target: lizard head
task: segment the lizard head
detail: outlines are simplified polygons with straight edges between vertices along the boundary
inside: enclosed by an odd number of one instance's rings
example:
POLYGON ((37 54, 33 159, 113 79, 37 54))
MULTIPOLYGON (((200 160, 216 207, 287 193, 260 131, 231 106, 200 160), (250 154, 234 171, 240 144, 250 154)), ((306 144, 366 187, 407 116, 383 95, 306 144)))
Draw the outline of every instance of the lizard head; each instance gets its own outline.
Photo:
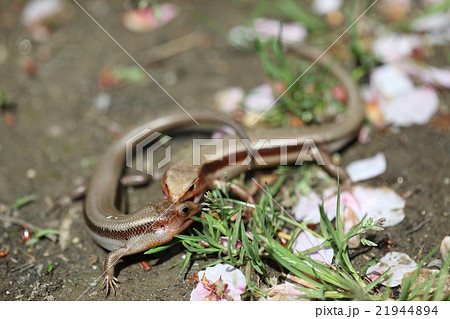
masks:
POLYGON ((188 227, 193 221, 191 218, 193 216, 199 211, 199 205, 191 201, 180 203, 167 203, 171 205, 166 209, 164 214, 160 218, 161 224, 164 225, 164 231, 171 235, 179 233, 188 227))
POLYGON ((164 176, 162 180, 162 189, 165 196, 170 202, 184 202, 189 200, 193 200, 195 202, 199 202, 200 198, 203 193, 203 185, 202 180, 199 176, 198 169, 183 169, 172 167, 166 171, 164 176))

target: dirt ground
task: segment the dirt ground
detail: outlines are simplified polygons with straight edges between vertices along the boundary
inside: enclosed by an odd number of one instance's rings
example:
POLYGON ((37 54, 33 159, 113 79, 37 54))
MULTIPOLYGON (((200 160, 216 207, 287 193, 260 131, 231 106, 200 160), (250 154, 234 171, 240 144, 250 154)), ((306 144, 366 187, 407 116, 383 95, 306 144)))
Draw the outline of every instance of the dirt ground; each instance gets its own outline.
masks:
MULTIPOLYGON (((109 90, 112 101, 108 110, 98 110, 94 101, 102 91, 99 85, 99 74, 103 69, 117 65, 132 66, 134 62, 75 4, 68 1, 69 19, 52 34, 50 41, 40 44, 31 40, 32 48, 28 55, 20 54, 20 42, 30 38, 30 33, 19 23, 20 9, 25 1, 9 0, 0 2, 0 63, 0 88, 16 106, 13 111, 15 124, 7 126, 4 114, 0 126, 0 212, 26 221, 44 229, 69 228, 70 237, 64 246, 44 238, 33 246, 25 246, 20 239, 20 226, 0 221, 0 249, 9 249, 8 255, 0 259, 0 300, 105 300, 104 294, 96 287, 88 285, 100 275, 105 251, 91 240, 82 219, 82 202, 76 202, 66 213, 46 212, 49 200, 62 196, 91 175, 103 152, 113 140, 115 132, 122 132, 145 120, 179 108, 151 79, 109 90), (37 194, 37 200, 15 212, 10 212, 15 200, 28 194, 37 194), (21 65, 30 57, 36 61, 38 69, 34 78, 27 75, 21 65), (54 270, 46 271, 50 263, 54 270)), ((124 29, 120 22, 124 1, 79 1, 119 43, 133 56, 187 109, 211 108, 214 93, 222 88, 237 85, 249 89, 263 82, 263 73, 255 53, 238 51, 229 46, 224 38, 228 29, 234 25, 246 23, 253 9, 251 4, 216 0, 204 1, 174 1, 182 7, 182 13, 175 21, 161 29, 147 34, 134 34, 124 29), (152 58, 149 49, 195 31, 207 38, 203 45, 150 65, 152 58)), ((386 236, 394 241, 392 250, 406 253, 418 263, 449 231, 450 138, 448 118, 437 116, 432 124, 377 133, 368 145, 353 144, 342 153, 344 164, 383 151, 387 159, 387 172, 367 183, 371 185, 388 185, 401 194, 414 192, 407 200, 406 217, 402 223, 374 235, 373 240, 381 243, 386 236)), ((180 261, 184 252, 183 248, 176 246, 166 252, 150 256, 140 254, 126 258, 117 265, 117 272, 122 283, 120 293, 109 300, 188 300, 193 287, 187 277, 200 269, 195 265, 186 273, 180 273, 179 267, 170 268, 174 263, 180 261), (140 260, 149 260, 153 268, 146 272, 137 265, 140 260)), ((160 197, 159 185, 155 183, 148 188, 129 191, 132 203, 160 197)), ((354 251, 356 265, 387 253, 381 246, 363 254, 354 251)), ((448 92, 439 92, 444 109, 448 106, 448 92)), ((442 63, 445 49, 436 51, 436 65, 442 63)))

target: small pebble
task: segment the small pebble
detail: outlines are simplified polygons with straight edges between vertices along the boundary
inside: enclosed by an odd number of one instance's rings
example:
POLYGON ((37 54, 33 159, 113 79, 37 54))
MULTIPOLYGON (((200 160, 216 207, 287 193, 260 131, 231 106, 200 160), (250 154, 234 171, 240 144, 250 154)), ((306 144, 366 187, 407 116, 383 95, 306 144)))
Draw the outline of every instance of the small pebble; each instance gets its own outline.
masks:
POLYGON ((442 260, 438 259, 433 259, 430 263, 429 262, 427 266, 428 268, 432 268, 434 267, 440 269, 442 266, 442 260))
POLYGON ((37 175, 37 173, 35 169, 28 169, 26 172, 26 177, 29 179, 34 179, 37 175))
POLYGON ((61 126, 56 124, 57 125, 53 125, 48 128, 47 131, 48 136, 55 138, 61 136, 63 132, 63 130, 61 126))
POLYGON ((111 106, 111 102, 112 100, 110 95, 106 93, 99 93, 95 99, 94 100, 94 104, 97 109, 103 111, 107 110, 111 106))

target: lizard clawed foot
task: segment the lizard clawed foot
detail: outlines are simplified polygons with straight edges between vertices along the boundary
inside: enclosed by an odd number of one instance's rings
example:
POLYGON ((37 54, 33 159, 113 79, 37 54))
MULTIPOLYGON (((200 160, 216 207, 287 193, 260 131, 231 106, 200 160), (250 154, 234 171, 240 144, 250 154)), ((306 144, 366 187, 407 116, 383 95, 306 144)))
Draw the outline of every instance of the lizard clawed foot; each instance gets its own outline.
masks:
POLYGON ((59 214, 60 213, 64 212, 74 201, 79 199, 85 196, 87 187, 86 184, 84 184, 79 186, 72 190, 70 194, 61 197, 52 203, 50 207, 45 212, 49 213, 56 210, 59 214))
POLYGON ((117 278, 113 276, 105 275, 105 277, 102 284, 102 290, 105 289, 106 289, 106 296, 108 296, 110 292, 111 291, 116 297, 116 293, 119 287, 119 282, 117 278))

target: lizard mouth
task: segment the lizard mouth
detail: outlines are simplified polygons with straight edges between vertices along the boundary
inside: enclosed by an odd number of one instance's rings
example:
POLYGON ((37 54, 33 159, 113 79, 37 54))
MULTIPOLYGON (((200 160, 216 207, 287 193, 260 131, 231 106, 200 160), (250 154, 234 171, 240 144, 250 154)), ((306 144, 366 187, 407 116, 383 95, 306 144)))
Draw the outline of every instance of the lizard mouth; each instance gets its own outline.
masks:
POLYGON ((185 220, 180 226, 175 229, 174 233, 178 233, 184 230, 190 226, 190 225, 195 221, 190 218, 189 218, 185 220))
POLYGON ((193 197, 192 200, 193 202, 198 203, 199 203, 202 197, 203 197, 203 193, 199 194, 193 197))

